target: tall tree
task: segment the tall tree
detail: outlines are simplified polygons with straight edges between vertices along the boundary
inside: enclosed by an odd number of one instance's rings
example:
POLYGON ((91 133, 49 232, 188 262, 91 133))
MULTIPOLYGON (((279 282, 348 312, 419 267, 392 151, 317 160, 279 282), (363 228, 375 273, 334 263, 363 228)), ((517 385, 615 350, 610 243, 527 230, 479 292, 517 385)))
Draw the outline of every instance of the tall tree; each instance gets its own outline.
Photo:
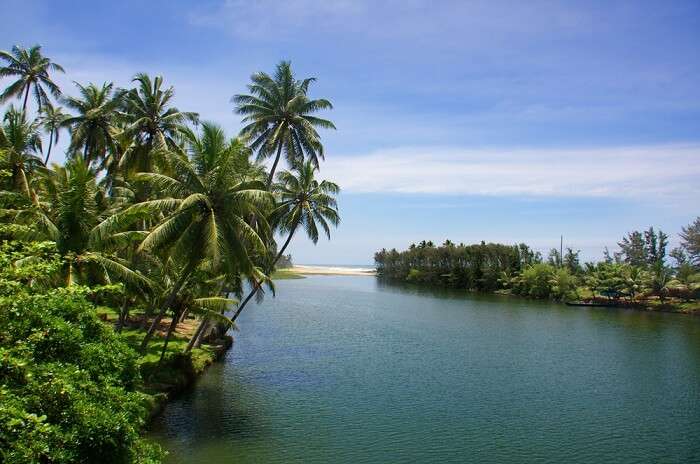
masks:
POLYGON ((15 215, 16 221, 32 226, 26 238, 53 241, 64 262, 61 271, 61 282, 68 286, 78 283, 88 285, 109 283, 111 279, 117 279, 138 286, 142 289, 148 285, 147 279, 129 268, 123 259, 119 258, 114 250, 121 247, 128 234, 114 233, 98 226, 113 213, 109 207, 108 200, 97 184, 95 174, 82 159, 77 158, 67 162, 65 166, 56 166, 52 169, 44 171, 40 179, 43 196, 41 204, 31 205, 26 208, 17 210, 15 215))
POLYGON ((694 222, 683 228, 680 234, 681 241, 681 245, 686 252, 691 262, 695 266, 700 267, 700 217, 697 217, 694 222))
POLYGON ((29 94, 33 87, 34 97, 39 109, 49 102, 48 94, 44 88, 45 86, 55 98, 61 97, 61 91, 51 78, 49 71, 65 72, 63 68, 42 55, 41 46, 36 45, 28 49, 14 46, 10 52, 0 50, 0 59, 6 62, 6 66, 0 67, 0 77, 17 77, 16 81, 9 85, 0 95, 0 103, 14 97, 23 98, 22 110, 26 113, 29 94))
POLYGON ((618 245, 621 251, 615 255, 617 259, 625 263, 635 266, 646 266, 647 262, 647 255, 644 237, 642 233, 638 231, 634 231, 626 235, 618 245))
POLYGON ((33 199, 34 197, 29 180, 30 173, 37 167, 41 165, 41 159, 36 155, 41 149, 41 140, 39 130, 40 124, 36 121, 27 121, 25 113, 10 106, 3 119, 3 123, 0 127, 0 148, 2 152, 0 159, 0 167, 9 171, 10 175, 11 188, 33 199))
POLYGON ((154 170, 154 157, 162 163, 165 159, 164 152, 177 146, 177 140, 185 128, 187 122, 197 123, 198 119, 197 113, 179 111, 172 103, 174 95, 173 87, 163 88, 163 77, 157 76, 153 79, 147 74, 141 73, 136 75, 132 81, 137 84, 136 88, 129 90, 124 97, 124 107, 126 118, 125 134, 132 138, 134 142, 131 149, 126 151, 121 162, 127 169, 137 172, 149 172, 154 170))
POLYGON ((332 108, 332 104, 327 99, 310 99, 307 94, 310 85, 316 78, 297 80, 292 71, 290 62, 284 61, 277 65, 274 78, 263 72, 254 73, 251 77, 252 84, 248 85, 250 94, 239 94, 232 97, 232 101, 236 106, 235 111, 244 116, 242 122, 246 124, 240 134, 250 139, 252 149, 257 151, 259 160, 275 156, 267 182, 268 188, 271 184, 283 150, 290 166, 305 159, 310 160, 318 168, 319 158, 324 159, 324 151, 316 127, 335 129, 334 123, 312 115, 318 111, 332 108))
POLYGON ((52 148, 54 143, 58 143, 61 129, 65 127, 65 122, 68 116, 68 115, 64 113, 62 107, 58 106, 54 106, 49 103, 44 106, 41 113, 40 120, 44 130, 48 132, 49 136, 49 143, 43 164, 46 166, 48 163, 52 148))
POLYGON ((255 270, 251 258, 251 253, 262 254, 266 252, 265 242, 269 234, 269 227, 264 219, 266 210, 270 208, 272 199, 261 182, 235 182, 235 156, 229 149, 217 153, 215 159, 207 159, 195 152, 193 157, 189 158, 183 153, 173 154, 170 164, 173 171, 172 176, 156 173, 140 173, 134 176, 136 180, 148 182, 163 198, 150 200, 134 205, 112 219, 111 223, 128 222, 144 215, 163 218, 140 245, 140 249, 155 252, 168 252, 179 257, 185 263, 162 306, 153 321, 142 343, 142 348, 146 347, 164 315, 172 306, 178 294, 197 267, 205 263, 209 270, 219 270, 229 273, 255 274, 255 270), (256 217, 255 226, 251 226, 246 220, 251 217, 256 217))
MULTIPOLYGON (((319 226, 330 240, 330 225, 336 226, 341 222, 337 209, 337 203, 334 197, 339 191, 339 187, 334 183, 324 180, 320 182, 315 178, 316 167, 312 161, 308 160, 295 166, 293 170, 280 172, 278 176, 279 184, 274 187, 279 200, 271 215, 271 222, 276 225, 279 231, 287 235, 285 242, 278 251, 271 265, 272 270, 285 251, 298 228, 303 227, 307 235, 315 245, 319 240, 319 226)), ((252 290, 236 311, 230 321, 235 321, 251 298, 260 289, 260 285, 255 283, 252 290)))
POLYGON ((91 83, 86 86, 76 83, 80 94, 80 97, 65 97, 65 105, 79 114, 67 117, 64 123, 72 128, 72 138, 69 150, 74 151, 82 150, 82 156, 88 165, 102 161, 107 157, 107 151, 115 149, 115 137, 118 131, 117 126, 117 120, 121 115, 120 108, 122 104, 123 92, 113 89, 113 83, 103 83, 101 87, 91 83))

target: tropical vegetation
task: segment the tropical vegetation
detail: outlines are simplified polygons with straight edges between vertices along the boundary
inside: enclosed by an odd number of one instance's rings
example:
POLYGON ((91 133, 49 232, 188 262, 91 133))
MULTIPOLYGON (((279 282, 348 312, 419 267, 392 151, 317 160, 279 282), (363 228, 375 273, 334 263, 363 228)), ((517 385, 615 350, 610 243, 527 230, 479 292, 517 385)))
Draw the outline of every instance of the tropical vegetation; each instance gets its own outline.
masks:
POLYGON ((16 46, 9 52, 0 52, 0 78, 11 80, 0 98, 6 105, 0 126, 0 440, 0 463, 38 462, 159 462, 163 452, 142 438, 141 431, 158 397, 231 345, 227 331, 250 300, 274 290, 274 269, 292 262, 287 250, 294 235, 301 230, 315 243, 339 223, 336 184, 317 178, 324 152, 318 128, 334 129, 333 123, 315 114, 333 107, 328 100, 310 97, 312 78, 296 79, 289 62, 280 62, 273 74, 253 73, 249 93, 233 96, 234 112, 243 115, 243 128, 236 137, 228 137, 222 127, 174 106, 176 91, 160 76, 137 73, 128 89, 111 83, 75 83, 75 89, 59 89, 52 76, 64 69, 43 55, 39 45, 28 49, 16 46), (61 132, 68 135, 67 149, 56 157, 61 132), (262 161, 275 157, 270 169, 262 161), (9 101, 15 97, 23 103, 18 107, 9 101))
POLYGON ((425 285, 465 289, 473 291, 509 293, 534 298, 545 298, 566 301, 586 301, 594 303, 691 312, 700 311, 697 303, 700 296, 700 217, 683 229, 680 235, 680 246, 667 253, 668 235, 651 227, 645 231, 631 231, 618 243, 619 251, 612 255, 606 250, 603 259, 597 262, 580 263, 580 251, 552 249, 546 258, 525 244, 509 245, 486 243, 472 245, 456 244, 448 240, 439 246, 429 241, 413 244, 405 251, 383 249, 374 255, 378 273, 382 278, 425 285))

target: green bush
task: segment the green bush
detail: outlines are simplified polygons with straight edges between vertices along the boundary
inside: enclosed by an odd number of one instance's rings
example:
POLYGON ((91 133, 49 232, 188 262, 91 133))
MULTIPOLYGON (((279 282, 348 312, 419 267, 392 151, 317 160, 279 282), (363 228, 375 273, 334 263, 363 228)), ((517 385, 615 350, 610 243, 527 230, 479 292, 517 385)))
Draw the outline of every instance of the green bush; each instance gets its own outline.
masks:
POLYGON ((551 298, 561 300, 569 299, 575 297, 577 284, 576 279, 566 268, 559 268, 550 264, 542 263, 538 263, 527 267, 516 277, 511 282, 512 289, 513 293, 534 298, 551 298))
POLYGON ((32 275, 31 270, 46 270, 57 263, 49 256, 38 256, 36 247, 3 244, 0 254, 0 348, 0 463, 52 462, 57 463, 98 462, 103 463, 143 463, 158 462, 162 452, 158 447, 144 441, 140 433, 146 417, 146 396, 135 389, 141 382, 135 351, 117 334, 98 319, 94 306, 85 298, 93 291, 83 287, 44 289, 39 283, 41 274, 32 275), (13 265, 18 257, 25 262, 25 266, 13 265))

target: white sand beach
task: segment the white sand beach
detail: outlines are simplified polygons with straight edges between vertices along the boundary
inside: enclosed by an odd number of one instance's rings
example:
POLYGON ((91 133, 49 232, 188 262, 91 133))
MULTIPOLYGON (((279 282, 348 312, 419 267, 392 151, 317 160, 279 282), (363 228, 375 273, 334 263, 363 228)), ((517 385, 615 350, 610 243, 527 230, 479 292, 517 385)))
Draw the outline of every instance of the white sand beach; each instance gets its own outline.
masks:
POLYGON ((372 268, 335 267, 329 266, 318 266, 298 265, 294 265, 291 269, 292 272, 305 275, 337 275, 360 276, 372 276, 376 275, 376 270, 372 268))

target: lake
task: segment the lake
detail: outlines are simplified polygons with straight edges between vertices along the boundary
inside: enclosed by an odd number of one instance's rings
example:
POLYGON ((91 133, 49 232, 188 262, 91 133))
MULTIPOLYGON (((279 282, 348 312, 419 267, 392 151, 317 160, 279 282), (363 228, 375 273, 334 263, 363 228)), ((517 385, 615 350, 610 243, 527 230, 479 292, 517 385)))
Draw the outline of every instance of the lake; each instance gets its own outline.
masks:
POLYGON ((211 367, 192 391, 171 403, 153 425, 152 436, 170 451, 169 463, 410 463, 417 462, 456 463, 468 462, 495 463, 549 462, 560 463, 700 462, 700 317, 600 309, 584 309, 502 296, 477 296, 455 291, 431 291, 384 283, 372 277, 312 276, 305 279, 277 281, 277 297, 246 308, 240 319, 235 345, 222 362, 211 367))

